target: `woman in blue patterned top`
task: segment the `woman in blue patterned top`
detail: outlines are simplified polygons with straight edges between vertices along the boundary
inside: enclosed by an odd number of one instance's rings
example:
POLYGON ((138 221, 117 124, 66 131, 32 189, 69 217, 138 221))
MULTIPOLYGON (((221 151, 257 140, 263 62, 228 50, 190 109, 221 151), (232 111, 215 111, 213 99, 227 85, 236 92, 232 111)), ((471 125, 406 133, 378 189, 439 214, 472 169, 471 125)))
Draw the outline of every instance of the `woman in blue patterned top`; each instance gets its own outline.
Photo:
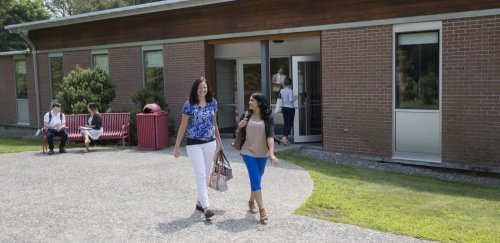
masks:
POLYGON ((181 123, 178 132, 175 147, 173 153, 174 157, 178 158, 180 154, 179 146, 186 133, 187 143, 186 149, 188 156, 192 162, 196 178, 198 200, 195 209, 204 213, 207 219, 215 215, 212 211, 208 209, 209 205, 207 188, 209 176, 213 159, 216 151, 223 150, 219 130, 216 122, 218 108, 217 101, 212 96, 205 79, 203 77, 194 81, 190 93, 189 99, 183 106, 181 123))

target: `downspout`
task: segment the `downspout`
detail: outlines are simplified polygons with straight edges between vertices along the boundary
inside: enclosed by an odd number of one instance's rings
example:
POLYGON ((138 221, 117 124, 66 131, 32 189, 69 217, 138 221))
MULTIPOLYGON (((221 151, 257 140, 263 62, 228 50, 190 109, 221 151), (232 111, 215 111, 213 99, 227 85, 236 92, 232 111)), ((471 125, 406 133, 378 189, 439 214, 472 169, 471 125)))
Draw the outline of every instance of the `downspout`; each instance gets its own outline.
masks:
POLYGON ((39 130, 42 126, 41 127, 40 110, 40 100, 39 79, 38 65, 37 56, 37 50, 35 45, 29 40, 28 33, 29 32, 21 30, 17 32, 26 42, 30 47, 32 53, 33 63, 34 75, 35 87, 35 91, 37 122, 37 127, 39 130))

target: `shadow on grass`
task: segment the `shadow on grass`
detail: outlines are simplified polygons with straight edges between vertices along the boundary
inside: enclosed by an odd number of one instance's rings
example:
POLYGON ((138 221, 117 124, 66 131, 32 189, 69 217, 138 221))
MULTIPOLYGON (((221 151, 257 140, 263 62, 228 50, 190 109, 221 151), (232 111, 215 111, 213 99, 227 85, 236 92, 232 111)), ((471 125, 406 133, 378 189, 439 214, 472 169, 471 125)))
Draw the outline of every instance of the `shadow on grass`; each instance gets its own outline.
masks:
POLYGON ((392 172, 382 171, 373 169, 361 168, 349 165, 342 165, 333 163, 328 161, 313 159, 302 155, 298 152, 294 151, 280 153, 279 157, 298 165, 309 171, 322 174, 327 176, 368 182, 371 183, 382 184, 422 192, 441 194, 489 200, 494 201, 500 201, 500 190, 494 187, 447 181, 436 178, 392 172))

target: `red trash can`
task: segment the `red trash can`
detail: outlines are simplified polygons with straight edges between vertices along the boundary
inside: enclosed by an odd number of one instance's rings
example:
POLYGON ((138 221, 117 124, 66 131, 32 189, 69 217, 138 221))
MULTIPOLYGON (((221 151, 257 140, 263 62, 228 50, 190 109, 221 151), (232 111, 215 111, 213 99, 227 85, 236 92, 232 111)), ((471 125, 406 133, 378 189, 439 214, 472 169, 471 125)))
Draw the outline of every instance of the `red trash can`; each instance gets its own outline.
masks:
POLYGON ((161 111, 161 109, 158 105, 153 103, 154 104, 147 104, 143 109, 143 113, 138 113, 136 116, 137 131, 138 149, 143 150, 156 150, 166 148, 169 146, 168 119, 168 113, 164 111, 161 111))

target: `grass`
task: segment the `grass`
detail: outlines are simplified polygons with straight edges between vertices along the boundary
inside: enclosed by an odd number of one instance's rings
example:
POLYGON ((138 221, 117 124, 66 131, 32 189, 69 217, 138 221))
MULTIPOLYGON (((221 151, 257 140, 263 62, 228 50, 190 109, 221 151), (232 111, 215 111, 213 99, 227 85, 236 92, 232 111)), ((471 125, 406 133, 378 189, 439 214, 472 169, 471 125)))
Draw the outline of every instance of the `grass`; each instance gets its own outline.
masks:
POLYGON ((445 181, 433 178, 394 173, 337 164, 305 157, 294 151, 280 153, 278 157, 301 166, 310 173, 314 181, 314 188, 312 196, 295 212, 299 214, 335 222, 345 223, 378 230, 411 236, 422 239, 450 242, 497 242, 500 238, 500 189, 497 188, 445 181))
MULTIPOLYGON (((38 151, 36 150, 42 151, 41 139, 39 137, 35 139, 25 139, 9 137, 0 137, 0 154, 5 153, 11 153, 31 151, 38 151)), ((69 141, 65 143, 67 148, 82 146, 69 141)), ((57 152, 59 141, 55 141, 54 144, 57 152)))

